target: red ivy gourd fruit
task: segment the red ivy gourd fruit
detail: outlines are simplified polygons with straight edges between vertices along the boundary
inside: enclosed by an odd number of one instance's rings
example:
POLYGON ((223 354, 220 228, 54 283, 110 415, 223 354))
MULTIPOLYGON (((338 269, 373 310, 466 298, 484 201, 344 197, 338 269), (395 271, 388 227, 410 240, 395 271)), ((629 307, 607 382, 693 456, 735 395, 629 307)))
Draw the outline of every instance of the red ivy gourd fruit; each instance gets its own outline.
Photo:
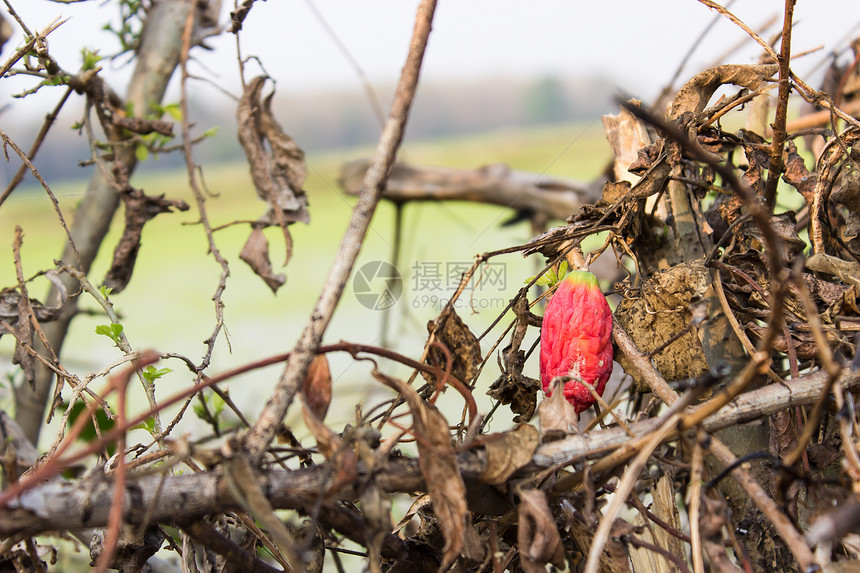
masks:
POLYGON ((579 380, 587 382, 594 386, 598 394, 602 395, 613 366, 613 348, 611 340, 612 322, 611 311, 594 275, 586 271, 572 271, 561 282, 547 304, 542 324, 540 356, 540 371, 543 390, 549 394, 553 388, 549 386, 555 377, 569 375, 575 379, 564 383, 564 397, 574 406, 577 413, 582 412, 595 402, 595 398, 579 380))

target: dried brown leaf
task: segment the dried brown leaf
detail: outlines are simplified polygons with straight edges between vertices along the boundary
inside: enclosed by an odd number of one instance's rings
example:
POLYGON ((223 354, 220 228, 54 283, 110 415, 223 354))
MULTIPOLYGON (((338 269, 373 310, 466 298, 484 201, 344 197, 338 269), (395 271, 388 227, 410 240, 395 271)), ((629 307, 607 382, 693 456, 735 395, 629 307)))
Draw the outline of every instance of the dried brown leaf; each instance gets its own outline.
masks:
POLYGON ((817 173, 811 172, 807 169, 803 158, 798 152, 796 145, 791 140, 786 144, 787 155, 783 180, 790 185, 794 187, 804 198, 808 206, 812 207, 813 193, 818 177, 817 173))
POLYGON ((263 100, 261 93, 267 78, 262 76, 253 79, 248 85, 239 103, 237 111, 238 137, 248 160, 253 181, 258 194, 269 205, 270 211, 263 217, 268 224, 277 224, 285 228, 288 223, 300 221, 308 223, 307 199, 302 187, 307 174, 303 151, 298 147, 293 139, 283 131, 275 119, 271 110, 272 93, 263 100), (266 143, 270 151, 266 151, 266 143))
POLYGON ((639 149, 637 153, 637 158, 628 168, 628 172, 641 176, 651 168, 661 155, 663 151, 663 141, 661 140, 639 149))
POLYGON ((427 486, 427 490, 433 502, 433 508, 445 540, 441 570, 445 570, 462 554, 470 560, 480 560, 482 556, 480 541, 469 519, 465 485, 458 466, 456 453, 452 445, 448 422, 435 407, 424 402, 414 389, 402 381, 374 370, 373 374, 379 381, 401 393, 410 408, 419 456, 419 465, 427 486))
POLYGON ((673 119, 678 117, 685 112, 701 113, 715 92, 724 84, 733 84, 753 90, 757 89, 765 82, 770 80, 778 71, 778 66, 774 64, 760 65, 735 65, 728 64, 715 66, 701 72, 689 80, 678 92, 672 104, 670 115, 673 119))
POLYGON ((538 408, 538 415, 540 423, 540 432, 541 442, 553 441, 578 432, 578 421, 579 417, 574 406, 565 399, 562 387, 563 382, 557 382, 551 395, 545 398, 538 408))
POLYGON ((302 391, 304 398, 304 402, 307 406, 320 421, 324 420, 332 397, 332 380, 328 361, 325 354, 318 354, 312 360, 302 386, 302 391))
POLYGON ((860 264, 843 260, 837 257, 821 253, 815 253, 806 260, 806 267, 811 270, 832 275, 838 278, 846 284, 853 284, 856 288, 860 289, 860 264))
POLYGON ((244 509, 265 526, 280 551, 290 564, 299 566, 300 562, 296 545, 290 532, 274 512, 273 508, 265 494, 256 474, 246 458, 239 456, 229 459, 223 466, 223 474, 228 487, 234 498, 244 509))
POLYGON ((344 442, 340 435, 324 424, 321 419, 317 417, 312 409, 307 402, 306 396, 302 393, 302 413, 303 419, 308 429, 314 437, 317 443, 318 450, 326 459, 331 460, 339 450, 343 450, 344 442))
POLYGON ((112 289, 113 293, 118 293, 126 287, 131 278, 141 244, 142 231, 145 224, 159 214, 171 212, 174 208, 180 211, 187 211, 190 207, 185 201, 166 199, 162 196, 149 196, 138 190, 129 188, 122 195, 125 206, 125 226, 121 237, 114 250, 111 266, 104 280, 104 285, 112 289))
POLYGON ((278 289, 285 284, 286 280, 285 273, 274 274, 269 255, 269 245, 262 228, 253 228, 239 255, 241 260, 247 263, 251 268, 267 285, 273 292, 277 292, 278 289))
POLYGON ((420 466, 433 502, 434 512, 439 521, 445 540, 443 566, 451 565, 461 552, 469 559, 476 560, 480 559, 480 544, 469 520, 465 486, 458 468, 456 454, 451 444, 447 421, 435 407, 426 404, 420 414, 421 422, 418 422, 413 411, 414 430, 419 437, 418 444, 420 466))
MULTIPOLYGON (((482 358, 480 344, 476 337, 452 308, 447 308, 437 319, 428 323, 428 331, 433 332, 435 328, 436 340, 445 346, 450 351, 452 363, 450 372, 457 379, 468 385, 477 374, 482 358)), ((428 358, 428 363, 444 369, 447 363, 446 356, 441 349, 431 347, 428 358)), ((421 372, 429 382, 435 383, 435 376, 421 372)))
POLYGON ((504 360, 502 366, 502 372, 498 379, 492 384, 487 394, 497 399, 503 404, 510 404, 513 412, 518 414, 514 419, 516 423, 529 421, 533 415, 537 404, 537 394, 541 386, 539 381, 524 375, 523 370, 525 364, 526 352, 520 348, 529 326, 539 325, 541 320, 530 312, 526 298, 521 296, 516 299, 512 309, 517 317, 510 344, 504 348, 501 354, 504 360))
POLYGON ((613 204, 629 193, 631 189, 631 183, 628 181, 616 181, 618 182, 608 181, 604 183, 602 190, 602 200, 609 204, 613 204))
MULTIPOLYGON (((60 300, 56 306, 46 306, 36 299, 29 298, 30 306, 36 319, 40 324, 57 320, 67 300, 67 290, 54 271, 50 271, 45 275, 57 286, 60 300)), ((0 319, 13 327, 19 319, 19 307, 21 294, 12 288, 0 290, 0 319)), ((0 336, 6 331, 0 325, 0 336)))
MULTIPOLYGON (((791 342, 798 358, 806 360, 816 357, 817 345, 813 336, 811 333, 802 333, 794 332, 791 337, 791 342)), ((745 327, 752 340, 761 340, 768 329, 754 324, 750 324, 745 327)), ((789 350, 788 344, 783 334, 777 334, 773 344, 773 349, 784 354, 788 354, 789 350)))
POLYGON ((545 573, 546 569, 545 564, 550 563, 559 568, 565 568, 565 554, 561 539, 544 492, 540 490, 529 490, 520 492, 518 539, 521 567, 527 573, 545 573))
POLYGON ((513 430, 505 433, 487 435, 485 447, 487 461, 486 468, 479 478, 482 482, 495 485, 505 483, 512 474, 530 462, 534 452, 540 442, 538 432, 533 426, 524 423, 519 425, 513 430))
POLYGON ((30 319, 30 308, 28 296, 19 296, 17 308, 18 314, 16 329, 16 341, 13 362, 19 365, 24 375, 25 380, 31 389, 35 390, 35 361, 33 357, 24 347, 24 345, 32 345, 33 333, 33 329, 30 319))
MULTIPOLYGON (((792 210, 770 216, 771 229, 780 237, 782 249, 781 256, 784 260, 790 261, 803 252, 806 247, 805 241, 801 240, 797 232, 797 223, 795 214, 792 210)), ((752 220, 747 220, 738 227, 736 235, 750 241, 755 250, 763 250, 764 236, 758 224, 752 220)))
POLYGON ((770 452, 782 458, 789 454, 797 445, 797 436, 790 412, 784 411, 769 417, 770 452))
MULTIPOLYGON (((308 203, 306 194, 302 187, 307 174, 303 151, 289 135, 284 132, 274 117, 271 108, 274 91, 263 100, 261 93, 267 78, 259 75, 247 85, 237 108, 238 137, 247 157, 252 179, 258 195, 269 207, 265 214, 260 217, 255 231, 266 226, 279 226, 283 234, 286 252, 284 266, 288 263, 292 255, 292 241, 287 225, 296 222, 309 223, 308 203)), ((254 258, 256 265, 249 263, 274 292, 286 279, 271 272, 266 244, 265 257, 260 254, 254 258)), ((248 253, 263 253, 259 238, 256 238, 257 249, 248 253)), ((250 249, 249 244, 254 236, 254 231, 245 246, 250 249)))
POLYGON ((316 441, 318 450, 329 462, 334 471, 333 481, 327 491, 336 492, 344 485, 354 482, 358 475, 358 457, 354 449, 348 447, 341 436, 323 423, 314 413, 306 402, 305 395, 301 394, 303 420, 316 441))
MULTIPOLYGON (((537 407, 537 395, 540 389, 540 381, 523 375, 508 377, 503 373, 491 386, 486 394, 498 400, 504 405, 510 405, 511 411, 518 415, 513 418, 515 423, 526 422, 532 418, 537 407)), ((521 351, 517 357, 516 366, 520 373, 524 362, 525 353, 521 351)))

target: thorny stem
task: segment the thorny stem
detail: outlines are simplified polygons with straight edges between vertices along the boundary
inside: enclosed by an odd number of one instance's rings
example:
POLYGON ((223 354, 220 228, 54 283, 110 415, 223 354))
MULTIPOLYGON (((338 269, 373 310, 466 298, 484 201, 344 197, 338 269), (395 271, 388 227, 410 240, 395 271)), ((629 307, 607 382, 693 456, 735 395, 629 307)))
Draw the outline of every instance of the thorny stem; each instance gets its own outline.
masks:
POLYGON ((192 139, 190 132, 187 85, 188 81, 188 58, 191 45, 191 38, 194 25, 194 10, 187 15, 182 37, 182 45, 180 61, 180 66, 182 73, 180 106, 182 114, 181 129, 185 159, 189 184, 194 194, 200 215, 200 222, 203 226, 207 241, 209 251, 221 267, 221 274, 213 298, 215 305, 216 324, 211 336, 206 340, 207 350, 202 361, 197 370, 202 371, 208 367, 216 340, 224 324, 223 310, 224 306, 221 297, 226 287, 226 281, 230 274, 228 264, 215 243, 212 229, 205 206, 205 198, 197 181, 196 168, 192 148, 192 139))
POLYGON ((309 320, 291 355, 277 384, 255 425, 245 437, 245 446, 253 462, 259 462, 293 400, 333 314, 354 265, 404 133, 405 126, 414 97, 436 5, 435 0, 423 0, 418 8, 414 30, 407 58, 388 117, 382 132, 374 159, 365 176, 360 196, 334 262, 309 320))
MULTIPOLYGON (((187 14, 182 34, 182 42, 180 56, 180 67, 182 71, 180 105, 182 118, 181 122, 182 144, 189 185, 194 195, 200 216, 199 221, 203 226, 208 246, 208 250, 221 268, 218 284, 212 298, 215 308, 215 326, 209 337, 204 341, 206 348, 201 364, 195 368, 197 376, 195 383, 198 385, 203 376, 202 372, 209 366, 217 339, 224 326, 224 304, 221 298, 227 284, 227 279, 230 275, 228 262, 223 256, 215 243, 212 229, 205 206, 205 197, 197 180, 197 166, 194 160, 192 149, 194 141, 190 134, 187 85, 189 77, 187 65, 196 13, 192 10, 187 14)), ((195 394, 189 394, 185 403, 164 430, 157 428, 157 440, 162 440, 169 434, 182 418, 195 394)))

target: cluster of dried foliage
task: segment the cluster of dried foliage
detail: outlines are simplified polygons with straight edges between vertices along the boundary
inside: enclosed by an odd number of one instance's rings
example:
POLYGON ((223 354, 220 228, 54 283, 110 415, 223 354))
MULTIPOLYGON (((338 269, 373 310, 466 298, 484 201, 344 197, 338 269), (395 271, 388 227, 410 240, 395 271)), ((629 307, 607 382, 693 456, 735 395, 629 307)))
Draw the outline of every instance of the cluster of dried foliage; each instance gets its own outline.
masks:
MULTIPOLYGON (((27 39, 2 67, 3 75, 24 71, 66 91, 27 153, 0 131, 4 144, 23 159, 22 169, 0 198, 0 206, 29 169, 54 198, 30 162, 67 99, 77 92, 88 104, 82 127, 93 147, 94 176, 70 226, 55 212, 69 239, 63 261, 44 273, 55 285, 46 305, 30 298, 20 260, 21 230, 14 244, 17 283, 0 292, 0 333, 14 337, 24 381, 16 388, 17 422, 2 412, 4 488, 0 495, 1 567, 45 571, 58 550, 47 536, 59 533, 87 542, 96 568, 129 571, 166 567, 150 559, 160 547, 176 553, 187 571, 321 571, 324 565, 344 571, 343 553, 358 553, 371 571, 545 571, 547 566, 578 571, 848 571, 859 562, 860 427, 853 392, 860 382, 852 334, 860 329, 860 123, 851 115, 860 100, 859 62, 831 69, 827 91, 814 90, 790 70, 793 0, 787 0, 779 53, 719 5, 701 0, 746 29, 765 51, 762 65, 721 65, 707 69, 652 108, 626 101, 619 115, 603 118, 615 159, 596 197, 566 181, 526 178, 498 166, 468 173, 392 166, 414 94, 435 7, 433 0, 421 2, 406 64, 373 161, 344 169, 343 185, 360 195, 349 228, 306 328, 293 351, 217 374, 207 372, 212 349, 223 329, 222 299, 229 268, 213 237, 193 158, 186 94, 188 53, 215 27, 208 2, 120 2, 130 31, 138 65, 123 101, 102 80, 95 65, 68 74, 50 56, 47 30, 32 33, 6 4, 27 39), (531 215, 537 226, 582 204, 575 215, 524 245, 479 255, 456 296, 491 258, 520 254, 546 256, 545 270, 520 290, 494 324, 515 317, 489 351, 477 338, 450 305, 430 324, 424 355, 415 359, 361 343, 320 344, 377 204, 384 196, 398 203, 441 198, 500 202, 531 215), (214 296, 216 324, 200 363, 176 355, 134 351, 119 328, 105 328, 126 357, 98 372, 78 377, 57 358, 79 297, 93 297, 118 325, 107 291, 91 286, 89 268, 120 201, 125 205, 125 227, 105 283, 115 294, 129 282, 146 221, 187 204, 146 194, 129 183, 142 145, 164 151, 174 126, 160 118, 130 114, 157 105, 174 68, 182 72, 181 146, 209 249, 223 270, 214 296), (615 258, 615 356, 628 375, 618 389, 598 400, 598 416, 584 429, 560 393, 539 402, 539 383, 525 373, 527 335, 540 328, 535 281, 565 260, 579 266, 603 255, 615 258), (341 351, 372 365, 372 378, 394 391, 396 399, 367 407, 356 425, 335 429, 324 423, 333 391, 326 354, 341 351), (159 411, 215 391, 245 426, 213 445, 171 438, 178 417, 163 425, 159 411), (286 364, 259 418, 249 421, 217 386, 237 375, 276 363, 286 364), (495 362, 499 371, 487 394, 521 423, 509 431, 487 435, 476 401, 478 376, 495 362), (64 423, 49 450, 40 457, 34 446, 47 404, 50 418, 61 401, 83 404, 74 423, 64 423), (177 395, 155 395, 156 361, 184 359, 195 384, 177 395), (460 420, 448 420, 433 404, 449 385, 465 402, 460 420), (128 413, 125 392, 136 375, 147 389, 150 409, 128 413), (282 421, 289 408, 299 408, 315 444, 300 443, 282 421), (407 382, 381 370, 376 357, 398 361, 415 370, 407 382), (413 504, 398 524, 391 519, 393 495, 408 496, 413 504), (142 422, 153 436, 148 444, 128 444, 126 432, 142 422), (113 426, 86 443, 82 431, 110 417, 113 426), (790 93, 809 103, 788 123, 790 93), (583 255, 580 243, 598 234, 603 246, 583 255), (716 90, 728 84, 736 91, 707 107, 716 90), (747 118, 744 130, 722 129, 737 117, 747 118), (100 394, 88 386, 101 377, 109 382, 100 394), (401 453, 404 441, 413 441, 417 457, 401 453), (798 210, 775 209, 797 197, 798 210), (413 388, 419 372, 427 384, 413 388)), ((265 214, 254 222, 241 257, 275 291, 285 280, 273 271, 263 227, 278 226, 290 247, 289 224, 308 218, 303 151, 276 124, 260 78, 249 81, 238 105, 239 134, 265 214)), ((236 4, 231 31, 238 35, 255 2, 236 4)))

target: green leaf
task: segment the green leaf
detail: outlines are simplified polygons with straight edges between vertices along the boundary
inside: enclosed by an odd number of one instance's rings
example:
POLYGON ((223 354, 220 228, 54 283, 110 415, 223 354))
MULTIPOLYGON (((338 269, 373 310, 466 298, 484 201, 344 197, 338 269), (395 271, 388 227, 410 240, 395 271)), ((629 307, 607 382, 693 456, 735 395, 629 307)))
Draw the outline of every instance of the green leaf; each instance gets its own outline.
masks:
POLYGON ((140 423, 130 428, 133 429, 140 429, 145 430, 151 434, 155 434, 156 430, 155 420, 153 416, 150 416, 140 423))
POLYGON ((108 287, 104 285, 103 285, 99 288, 99 292, 103 298, 107 299, 110 294, 112 293, 113 289, 112 287, 108 287))
POLYGON ((203 133, 203 137, 212 137, 216 136, 220 128, 220 127, 216 126, 207 130, 203 133))
POLYGON ((178 121, 182 121, 182 114, 181 109, 177 103, 171 103, 163 106, 162 111, 167 114, 171 116, 174 120, 178 121))
MULTIPOLYGON (((567 274, 569 269, 567 261, 562 261, 558 267, 558 271, 554 268, 550 268, 541 276, 536 280, 534 284, 540 286, 552 287, 563 279, 567 274)), ((527 284, 535 279, 535 275, 525 280, 523 284, 527 284)))
POLYGON ((217 419, 223 411, 226 403, 222 397, 218 394, 213 393, 211 397, 211 402, 213 410, 213 416, 217 419))
POLYGON ((143 162, 147 159, 149 155, 149 151, 145 145, 139 144, 135 147, 135 155, 138 161, 143 162))
MULTIPOLYGON (((92 442, 99 439, 99 433, 103 434, 112 429, 115 425, 115 420, 109 419, 101 408, 97 408, 84 427, 79 436, 81 440, 88 442, 92 442), (99 432, 96 431, 96 427, 93 423, 94 416, 99 432)), ((79 416, 86 412, 86 406, 83 401, 77 400, 71 407, 71 412, 68 418, 68 428, 72 428, 79 416)), ((115 442, 110 442, 106 446, 109 455, 114 455, 116 448, 115 442)))
POLYGON ((108 325, 96 325, 95 332, 97 334, 106 336, 112 339, 117 346, 120 345, 123 328, 122 324, 116 323, 112 323, 108 325))
POLYGON ((98 63, 103 59, 99 54, 98 50, 90 50, 86 48, 82 48, 81 52, 82 54, 82 71, 92 70, 96 68, 98 63))
POLYGON ((154 366, 149 366, 141 372, 145 380, 151 385, 158 379, 173 371, 169 368, 156 369, 154 366))

